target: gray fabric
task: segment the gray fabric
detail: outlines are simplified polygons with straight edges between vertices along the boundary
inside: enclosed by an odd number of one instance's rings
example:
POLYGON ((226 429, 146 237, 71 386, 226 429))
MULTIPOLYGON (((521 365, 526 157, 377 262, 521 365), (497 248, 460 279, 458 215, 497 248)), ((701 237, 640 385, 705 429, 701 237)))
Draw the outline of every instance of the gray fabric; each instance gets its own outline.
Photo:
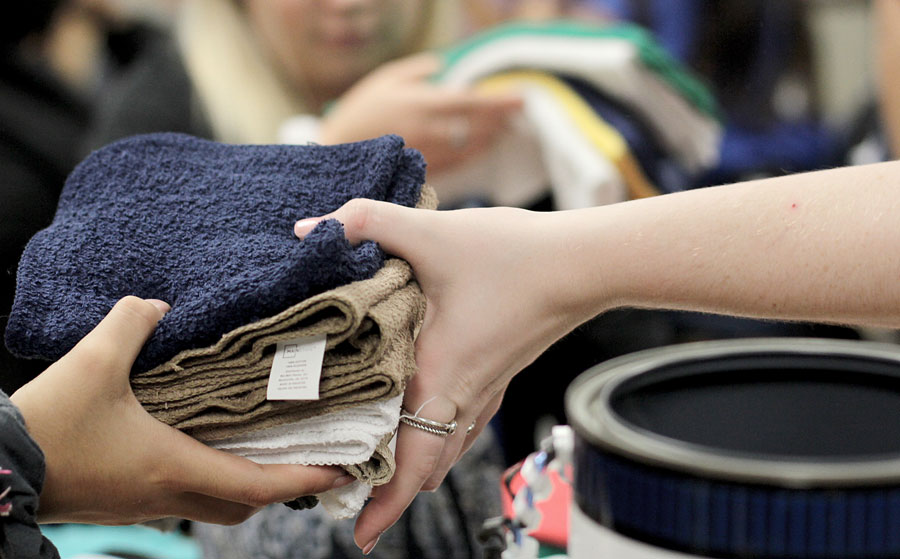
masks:
MULTIPOLYGON (((398 522, 381 537, 368 559, 474 559, 482 556, 475 538, 484 520, 502 513, 499 486, 503 469, 497 442, 490 429, 486 429, 472 448, 451 471, 447 481, 434 493, 420 493, 398 522)), ((207 559, 353 559, 364 557, 353 541, 354 520, 334 521, 320 508, 296 512, 281 506, 270 506, 239 526, 227 527, 196 523, 193 531, 207 559)))
POLYGON ((59 554, 51 542, 42 536, 36 520, 36 512, 45 474, 44 456, 41 450, 27 432, 22 414, 0 390, 0 470, 11 470, 11 475, 0 475, 0 494, 9 486, 11 491, 0 502, 13 504, 9 517, 0 517, 0 559, 59 559, 59 554))

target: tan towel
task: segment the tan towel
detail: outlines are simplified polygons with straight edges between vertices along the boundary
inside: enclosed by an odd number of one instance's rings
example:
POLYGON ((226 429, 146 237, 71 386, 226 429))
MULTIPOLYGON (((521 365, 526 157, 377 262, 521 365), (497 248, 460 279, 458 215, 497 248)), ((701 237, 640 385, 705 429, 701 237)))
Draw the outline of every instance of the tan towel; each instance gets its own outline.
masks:
MULTIPOLYGON (((408 380, 415 372, 414 339, 424 315, 425 301, 407 263, 392 257, 372 278, 345 285, 302 301, 276 315, 227 332, 212 346, 183 351, 167 362, 151 370, 131 377, 135 396, 154 417, 202 441, 214 441, 342 409, 359 403, 390 398, 402 393, 408 380), (270 401, 265 398, 277 341, 326 334, 326 345, 318 400, 288 401, 270 401)), ((369 462, 345 468, 359 479, 373 485, 385 484, 393 473, 394 459, 384 440, 369 462)), ((435 208, 437 201, 432 190, 425 187, 418 207, 435 208)))
POLYGON ((345 466, 342 468, 361 481, 373 486, 379 486, 387 483, 391 478, 396 466, 394 456, 389 446, 392 435, 384 438, 378 445, 373 455, 370 460, 364 463, 356 465, 345 466))
POLYGON ((202 441, 216 440, 332 411, 357 403, 396 396, 401 393, 414 370, 413 338, 424 311, 424 299, 406 263, 392 258, 372 279, 355 282, 310 298, 273 317, 244 326, 226 334, 213 346, 183 352, 157 368, 132 378, 132 384, 137 398, 152 415, 202 441), (327 340, 318 400, 292 401, 266 401, 267 384, 277 341, 325 333, 327 340))

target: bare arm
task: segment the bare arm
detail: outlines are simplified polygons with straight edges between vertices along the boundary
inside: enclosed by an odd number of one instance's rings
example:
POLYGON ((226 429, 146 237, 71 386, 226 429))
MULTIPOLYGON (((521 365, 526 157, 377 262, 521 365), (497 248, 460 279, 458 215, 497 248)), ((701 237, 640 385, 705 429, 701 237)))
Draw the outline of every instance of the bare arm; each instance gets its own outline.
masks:
MULTIPOLYGON (((437 487, 450 467, 496 411, 509 380, 561 336, 598 313, 621 306, 687 309, 747 316, 900 326, 900 161, 763 180, 569 212, 535 213, 507 207, 443 212, 411 209, 373 201, 354 200, 332 215, 344 223, 350 240, 375 239, 388 251, 409 260, 428 300, 425 322, 417 340, 418 373, 407 387, 403 405, 413 411, 424 403, 423 416, 446 423, 454 418, 461 427, 478 422, 468 438, 464 429, 444 439, 401 425, 397 446, 397 472, 390 484, 382 487, 360 516, 356 530, 357 542, 365 548, 396 520, 420 489, 437 487)), ((294 229, 302 237, 317 220, 303 220, 294 229)))
POLYGON ((555 216, 565 237, 561 240, 573 265, 575 284, 560 305, 575 304, 587 311, 621 305, 695 310, 750 316, 900 327, 900 231, 897 226, 900 207, 900 163, 890 163, 817 172, 694 191, 555 216))

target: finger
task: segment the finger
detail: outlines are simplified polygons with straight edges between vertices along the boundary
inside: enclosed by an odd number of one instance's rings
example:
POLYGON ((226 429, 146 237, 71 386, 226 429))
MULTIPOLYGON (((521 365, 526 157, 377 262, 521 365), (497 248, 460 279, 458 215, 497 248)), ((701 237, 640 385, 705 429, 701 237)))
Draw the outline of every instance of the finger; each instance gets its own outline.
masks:
POLYGON ((459 113, 474 118, 501 114, 507 116, 521 110, 524 104, 522 97, 516 94, 504 93, 492 93, 488 94, 468 89, 464 90, 442 89, 438 88, 442 94, 434 95, 431 101, 435 109, 445 113, 459 113))
POLYGON ((446 441, 441 457, 435 470, 429 478, 423 485, 422 489, 428 491, 436 490, 441 484, 453 466, 465 452, 484 427, 485 422, 489 421, 496 409, 493 405, 497 397, 494 397, 489 403, 484 412, 477 417, 465 414, 461 414, 458 420, 459 425, 456 433, 446 441), (475 424, 471 432, 468 431, 469 426, 475 424))
POLYGON ((141 349, 154 330, 158 322, 169 309, 168 304, 158 300, 145 300, 132 296, 127 296, 116 303, 104 319, 74 348, 73 352, 87 352, 92 355, 104 357, 114 370, 119 370, 127 374, 141 349))
POLYGON ((460 453, 466 438, 466 430, 473 420, 460 417, 459 422, 459 427, 454 435, 447 437, 445 441, 445 445, 443 450, 432 473, 423 483, 420 490, 425 491, 435 491, 443 481, 456 458, 460 453))
POLYGON ((235 525, 244 521, 257 512, 260 508, 240 503, 235 503, 201 494, 186 492, 176 496, 164 515, 194 521, 224 525, 235 525))
POLYGON ((395 61, 385 65, 385 71, 390 72, 394 77, 405 80, 422 80, 434 74, 440 69, 441 63, 440 59, 436 54, 428 52, 424 52, 395 61))
MULTIPOLYGON (((443 452, 447 438, 400 422, 395 455, 397 467, 393 478, 388 484, 380 487, 375 497, 369 502, 357 521, 354 540, 364 550, 370 549, 377 537, 396 522, 421 489, 423 484, 433 473, 443 452)), ((443 423, 449 423, 457 416, 457 407, 454 402, 439 394, 430 397, 426 395, 435 394, 433 389, 413 378, 407 388, 404 400, 404 413, 443 423)))
POLYGON ((479 416, 472 431, 467 435, 465 443, 456 459, 457 462, 471 447, 484 429, 488 427, 492 419, 496 414, 499 409, 503 399, 504 393, 500 393, 491 400, 479 416))
POLYGON ((443 450, 444 438, 401 424, 398 433, 396 452, 396 471, 391 481, 387 484, 378 488, 376 495, 368 502, 357 520, 354 535, 355 542, 361 549, 365 549, 397 521, 421 489, 422 485, 431 475, 443 450))
POLYGON ((180 445, 170 459, 173 484, 178 490, 202 494, 228 501, 258 507, 273 503, 286 501, 305 495, 317 494, 350 482, 353 478, 337 467, 290 465, 261 465, 240 457, 210 448, 180 432, 173 430, 173 434, 181 435, 180 445))
POLYGON ((435 212, 410 208, 390 203, 365 199, 354 199, 345 204, 338 210, 320 218, 313 218, 301 220, 295 223, 294 230, 295 235, 302 238, 312 230, 318 222, 324 219, 336 219, 343 224, 347 239, 352 243, 357 243, 363 240, 377 241, 386 252, 411 261, 416 244, 408 242, 428 233, 425 224, 425 220, 434 217, 435 212))

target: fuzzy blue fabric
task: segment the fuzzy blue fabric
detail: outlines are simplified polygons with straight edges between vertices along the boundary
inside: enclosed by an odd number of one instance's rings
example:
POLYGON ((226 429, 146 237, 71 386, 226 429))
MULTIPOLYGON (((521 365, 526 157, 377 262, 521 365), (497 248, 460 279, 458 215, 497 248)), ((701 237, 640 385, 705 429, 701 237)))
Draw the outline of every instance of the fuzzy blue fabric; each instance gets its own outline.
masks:
POLYGON ((123 295, 162 299, 172 305, 136 362, 134 373, 148 370, 186 349, 211 345, 225 332, 275 314, 308 297, 349 282, 369 278, 383 265, 384 254, 370 241, 353 247, 345 240, 341 224, 333 220, 322 222, 301 242, 292 233, 295 220, 327 214, 353 198, 364 197, 415 206, 425 177, 424 158, 395 135, 338 146, 228 145, 172 133, 137 136, 118 141, 92 153, 68 176, 53 223, 30 240, 19 264, 15 299, 6 331, 6 342, 12 353, 31 358, 58 359, 94 327, 123 295))

